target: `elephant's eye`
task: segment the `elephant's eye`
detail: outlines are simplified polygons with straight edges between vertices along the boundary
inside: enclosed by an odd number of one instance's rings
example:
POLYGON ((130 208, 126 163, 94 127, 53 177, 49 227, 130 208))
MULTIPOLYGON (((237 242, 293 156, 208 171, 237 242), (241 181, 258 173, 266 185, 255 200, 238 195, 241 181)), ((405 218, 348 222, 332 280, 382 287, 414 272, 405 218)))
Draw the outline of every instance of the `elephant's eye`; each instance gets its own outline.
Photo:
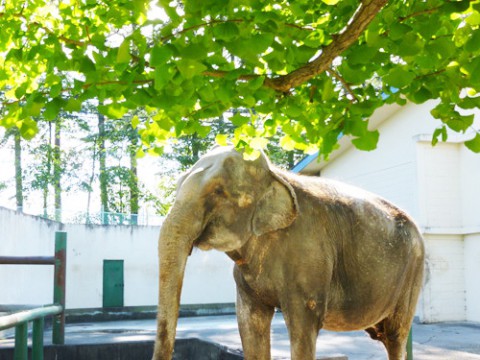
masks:
POLYGON ((225 194, 224 190, 222 186, 217 186, 214 190, 214 194, 217 195, 219 195, 220 196, 225 194))

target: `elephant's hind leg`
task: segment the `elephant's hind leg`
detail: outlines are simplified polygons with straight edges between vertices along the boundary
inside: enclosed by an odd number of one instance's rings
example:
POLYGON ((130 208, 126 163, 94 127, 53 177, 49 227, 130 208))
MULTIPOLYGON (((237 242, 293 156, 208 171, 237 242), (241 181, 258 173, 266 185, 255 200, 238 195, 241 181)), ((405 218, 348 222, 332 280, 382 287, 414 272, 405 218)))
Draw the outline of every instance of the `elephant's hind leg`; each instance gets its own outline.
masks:
POLYGON ((382 342, 387 351, 389 360, 405 360, 406 356, 406 347, 410 325, 400 322, 400 323, 391 318, 388 318, 383 320, 374 326, 366 329, 365 331, 369 334, 371 338, 382 342))

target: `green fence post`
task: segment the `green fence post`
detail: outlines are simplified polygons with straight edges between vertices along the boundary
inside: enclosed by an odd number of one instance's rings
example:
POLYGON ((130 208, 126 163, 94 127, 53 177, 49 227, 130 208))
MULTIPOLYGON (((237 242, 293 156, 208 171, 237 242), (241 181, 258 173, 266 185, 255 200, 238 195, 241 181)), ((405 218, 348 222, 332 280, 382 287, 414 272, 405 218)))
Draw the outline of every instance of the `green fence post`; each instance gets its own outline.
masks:
POLYGON ((19 324, 15 328, 15 341, 14 360, 28 360, 28 322, 24 322, 19 324))
POLYGON ((62 306, 63 310, 60 314, 54 316, 53 319, 52 340, 53 344, 64 344, 65 318, 65 304, 66 282, 66 240, 67 236, 66 232, 56 232, 55 237, 55 260, 54 283, 54 303, 62 306))
POLYGON ((410 329, 407 341, 407 360, 413 360, 413 345, 412 330, 412 326, 411 329, 410 329))
POLYGON ((44 317, 41 317, 33 321, 32 340, 32 360, 43 360, 44 332, 44 317))

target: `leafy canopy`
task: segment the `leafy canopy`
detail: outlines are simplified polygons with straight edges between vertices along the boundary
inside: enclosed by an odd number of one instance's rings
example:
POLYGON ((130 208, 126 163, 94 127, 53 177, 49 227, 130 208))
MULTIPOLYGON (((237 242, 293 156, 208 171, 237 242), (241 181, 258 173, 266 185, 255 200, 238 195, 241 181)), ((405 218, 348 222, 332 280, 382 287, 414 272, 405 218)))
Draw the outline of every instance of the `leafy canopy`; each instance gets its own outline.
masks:
MULTIPOLYGON (((149 119, 143 126, 131 125, 138 130, 144 147, 155 146, 172 137, 196 134, 201 137, 209 134, 211 119, 236 108, 230 120, 236 128, 232 141, 252 151, 266 146, 266 139, 282 130, 281 145, 286 149, 313 150, 317 148, 325 155, 331 152, 341 134, 351 135, 356 148, 367 150, 375 148, 379 133, 367 129, 367 120, 374 110, 386 103, 423 102, 433 98, 441 100, 432 113, 440 122, 432 140, 445 139, 448 128, 462 133, 471 127, 474 118, 467 111, 480 106, 480 1, 410 0, 324 0, 320 1, 298 0, 267 1, 263 0, 160 0, 154 5, 145 0, 8 0, 0 5, 0 69, 1 125, 8 128, 16 125, 25 139, 30 139, 37 131, 36 119, 41 116, 47 120, 54 120, 61 111, 78 111, 84 102, 97 98, 100 112, 111 118, 120 118, 130 111, 142 107, 148 111, 149 119)), ((465 144, 474 151, 480 151, 479 133, 465 144)), ((226 142, 226 136, 218 136, 218 143, 226 142)))

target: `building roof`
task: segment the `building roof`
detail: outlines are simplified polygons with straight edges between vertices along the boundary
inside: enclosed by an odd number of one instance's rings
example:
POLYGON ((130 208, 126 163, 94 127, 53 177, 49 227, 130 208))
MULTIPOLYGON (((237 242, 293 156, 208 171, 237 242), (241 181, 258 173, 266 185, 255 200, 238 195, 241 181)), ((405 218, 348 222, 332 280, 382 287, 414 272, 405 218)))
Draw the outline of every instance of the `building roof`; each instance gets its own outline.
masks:
MULTIPOLYGON (((322 168, 349 149, 353 147, 350 136, 343 136, 338 140, 339 147, 330 154, 328 160, 319 157, 319 153, 312 154, 305 157, 294 166, 291 170, 294 172, 311 175, 316 175, 320 172, 322 168)), ((369 120, 369 130, 375 130, 386 120, 402 109, 402 106, 395 104, 388 104, 376 110, 369 120)))

